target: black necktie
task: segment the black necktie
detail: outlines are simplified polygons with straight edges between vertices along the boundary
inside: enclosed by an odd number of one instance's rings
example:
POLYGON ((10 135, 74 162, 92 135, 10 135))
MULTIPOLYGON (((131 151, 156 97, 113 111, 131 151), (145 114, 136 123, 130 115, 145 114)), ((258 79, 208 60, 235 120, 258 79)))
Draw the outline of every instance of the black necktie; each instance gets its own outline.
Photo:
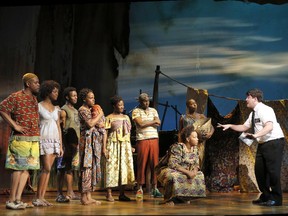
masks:
POLYGON ((253 109, 252 114, 252 121, 251 119, 252 123, 251 127, 252 129, 252 134, 256 133, 255 132, 255 112, 253 109))

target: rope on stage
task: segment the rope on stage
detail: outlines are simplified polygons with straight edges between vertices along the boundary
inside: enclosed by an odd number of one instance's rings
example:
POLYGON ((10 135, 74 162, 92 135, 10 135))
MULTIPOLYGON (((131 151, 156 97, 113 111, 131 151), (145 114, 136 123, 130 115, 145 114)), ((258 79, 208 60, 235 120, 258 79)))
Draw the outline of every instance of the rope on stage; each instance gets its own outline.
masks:
MULTIPOLYGON (((188 88, 193 88, 189 86, 174 79, 160 71, 161 72, 158 72, 167 78, 175 82, 188 88)), ((242 99, 238 99, 229 97, 220 96, 212 94, 208 94, 208 96, 211 96, 225 99, 230 100, 239 101, 242 99)))

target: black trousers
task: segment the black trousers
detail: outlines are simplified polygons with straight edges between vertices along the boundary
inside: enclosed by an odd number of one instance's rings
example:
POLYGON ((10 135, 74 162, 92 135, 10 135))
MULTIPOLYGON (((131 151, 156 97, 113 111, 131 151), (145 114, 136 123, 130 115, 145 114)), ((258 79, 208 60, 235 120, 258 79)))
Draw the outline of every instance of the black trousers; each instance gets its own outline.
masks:
POLYGON ((273 200, 277 202, 278 204, 282 204, 282 200, 281 177, 281 167, 282 163, 283 153, 285 142, 284 138, 278 139, 269 141, 258 145, 256 154, 255 169, 255 174, 258 186, 262 194, 261 193, 260 199, 264 201, 273 200))

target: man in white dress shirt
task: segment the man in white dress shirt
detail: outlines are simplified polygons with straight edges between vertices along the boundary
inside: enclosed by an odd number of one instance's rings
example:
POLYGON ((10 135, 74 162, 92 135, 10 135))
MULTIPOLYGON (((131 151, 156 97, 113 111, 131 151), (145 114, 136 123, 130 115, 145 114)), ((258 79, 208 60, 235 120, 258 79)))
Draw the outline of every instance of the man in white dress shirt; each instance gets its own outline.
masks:
POLYGON ((246 133, 246 137, 252 139, 256 139, 258 143, 255 164, 255 175, 261 194, 257 200, 252 201, 253 204, 264 206, 282 206, 281 169, 284 145, 285 145, 284 134, 276 118, 274 110, 270 107, 262 103, 263 97, 262 91, 258 89, 251 89, 246 93, 247 97, 246 96, 247 107, 253 110, 244 124, 240 125, 227 124, 223 125, 218 123, 218 127, 222 127, 224 131, 230 128, 230 129, 241 132, 245 132, 253 126, 254 132, 250 133, 246 133), (254 110, 254 120, 252 118, 254 110))

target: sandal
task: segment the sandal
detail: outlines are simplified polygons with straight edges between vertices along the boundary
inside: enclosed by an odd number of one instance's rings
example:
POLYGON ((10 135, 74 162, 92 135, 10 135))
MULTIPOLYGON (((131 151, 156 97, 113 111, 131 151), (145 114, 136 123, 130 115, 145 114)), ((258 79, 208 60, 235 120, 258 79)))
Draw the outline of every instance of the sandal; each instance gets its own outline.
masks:
POLYGON ((20 204, 24 206, 26 208, 34 208, 34 205, 29 203, 25 203, 21 201, 17 200, 15 202, 16 204, 20 204))
POLYGON ((70 200, 80 200, 80 197, 78 195, 74 194, 70 195, 66 195, 66 198, 70 200))
POLYGON ((32 201, 32 204, 37 207, 43 207, 47 206, 47 204, 43 202, 43 201, 39 199, 36 199, 32 201))
POLYGON ((119 195, 119 201, 131 201, 131 199, 125 195, 123 194, 121 195, 119 195))
POLYGON ((27 209, 28 208, 34 208, 34 205, 29 203, 25 203, 27 209))
POLYGON ((70 199, 65 197, 64 195, 60 194, 59 194, 56 199, 55 201, 59 203, 66 203, 70 201, 70 199))
POLYGON ((53 204, 44 199, 42 200, 46 205, 47 206, 53 206, 53 204))
POLYGON ((21 202, 13 201, 15 202, 11 201, 7 201, 6 204, 6 208, 9 209, 18 210, 22 210, 26 208, 26 206, 21 202))

